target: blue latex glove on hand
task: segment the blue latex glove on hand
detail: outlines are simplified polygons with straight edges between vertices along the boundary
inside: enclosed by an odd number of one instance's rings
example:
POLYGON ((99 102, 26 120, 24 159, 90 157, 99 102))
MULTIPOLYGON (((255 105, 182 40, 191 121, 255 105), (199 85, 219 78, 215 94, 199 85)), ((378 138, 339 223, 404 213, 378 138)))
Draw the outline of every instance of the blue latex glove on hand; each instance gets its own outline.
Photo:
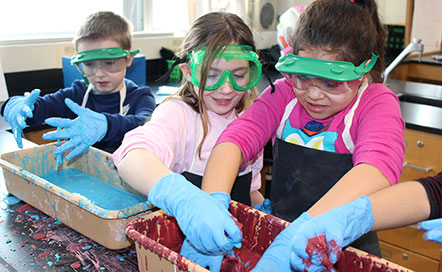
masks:
POLYGON ((55 117, 46 119, 45 122, 49 125, 59 128, 64 128, 64 129, 46 133, 42 137, 47 140, 71 139, 69 141, 53 151, 53 155, 59 155, 63 153, 67 150, 75 148, 66 156, 65 160, 67 161, 81 153, 97 142, 99 142, 105 136, 108 127, 107 120, 104 114, 98 113, 86 108, 81 107, 70 99, 66 97, 65 103, 69 109, 79 116, 74 120, 63 118, 59 118, 55 117))
POLYGON ((254 208, 258 210, 268 214, 272 214, 272 205, 270 199, 265 199, 263 202, 263 203, 255 205, 254 208))
POLYGON ((195 246, 186 238, 183 243, 180 254, 184 257, 213 272, 217 272, 221 270, 222 263, 224 256, 228 255, 228 253, 221 252, 217 253, 204 253, 195 248, 195 246))
POLYGON ((419 223, 419 228, 427 231, 424 235, 425 240, 430 240, 436 242, 442 243, 442 217, 438 219, 429 220, 419 223))
MULTIPOLYGON (((150 191, 148 195, 148 201, 154 205, 162 209, 169 215, 175 217, 182 231, 199 252, 208 253, 212 253, 227 252, 233 249, 233 246, 241 247, 242 234, 228 210, 214 198, 214 194, 210 195, 202 191, 187 180, 184 176, 174 173, 170 173, 159 179, 150 191)), ((224 194, 224 198, 230 202, 230 196, 226 193, 216 193, 221 195, 224 194)))
MULTIPOLYGON (((211 271, 220 271, 222 263, 224 256, 229 255, 232 251, 228 252, 210 253, 204 253, 195 248, 195 246, 190 242, 188 238, 186 238, 183 243, 180 254, 201 266, 207 268, 211 271)), ((211 193, 210 195, 216 199, 227 211, 230 203, 230 196, 225 193, 211 193)))
POLYGON ((5 106, 4 113, 4 120, 9 123, 12 129, 13 134, 19 148, 23 148, 22 141, 22 132, 26 125, 26 119, 33 117, 34 104, 40 94, 40 90, 35 88, 29 95, 25 96, 17 96, 11 97, 5 106))
POLYGON ((312 216, 305 212, 304 212, 286 228, 282 231, 278 235, 273 242, 269 247, 264 253, 255 267, 251 272, 278 271, 291 271, 290 256, 289 254, 291 246, 290 242, 292 238, 301 226, 313 218, 312 216))
POLYGON ((291 262, 295 270, 309 271, 321 271, 329 269, 333 270, 332 267, 338 260, 343 247, 348 245, 361 236, 370 231, 374 221, 370 198, 363 196, 355 200, 322 214, 302 225, 291 239, 291 262))

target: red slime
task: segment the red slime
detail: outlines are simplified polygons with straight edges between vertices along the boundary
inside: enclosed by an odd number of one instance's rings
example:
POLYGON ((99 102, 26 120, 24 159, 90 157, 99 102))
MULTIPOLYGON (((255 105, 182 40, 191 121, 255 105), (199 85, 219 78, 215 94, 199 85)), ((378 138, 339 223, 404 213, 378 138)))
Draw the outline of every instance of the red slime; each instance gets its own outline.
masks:
MULTIPOLYGON (((225 257, 222 264, 221 272, 248 272, 253 269, 266 249, 268 248, 274 239, 289 223, 273 216, 262 213, 240 203, 232 203, 229 209, 230 213, 239 221, 236 221, 243 233, 242 246, 240 249, 234 248, 234 255, 225 257)), ((175 219, 165 214, 146 219, 142 217, 133 220, 128 226, 126 230, 128 237, 137 242, 137 254, 139 248, 143 247, 153 252, 161 258, 165 258, 168 261, 177 265, 178 269, 185 271, 201 271, 196 268, 194 263, 179 254, 185 236, 181 232, 175 219)), ((401 272, 397 269, 393 269, 386 264, 379 262, 376 256, 366 255, 361 256, 352 251, 345 250, 339 255, 339 260, 335 267, 337 271, 344 272, 348 271, 355 272, 401 272)), ((325 237, 318 236, 310 240, 308 246, 309 254, 326 254, 327 250, 331 250, 335 252, 340 252, 339 246, 332 241, 329 246, 326 244, 325 237)), ((148 265, 147 255, 143 259, 142 264, 139 264, 140 271, 147 271, 148 265)), ((323 265, 330 269, 333 266, 328 258, 323 258, 323 265)))
POLYGON ((371 257, 362 257, 352 251, 344 250, 342 252, 339 260, 335 266, 336 270, 342 272, 348 271, 355 272, 399 272, 404 271, 394 268, 392 268, 387 265, 375 261, 380 258, 373 255, 368 255, 371 257))
POLYGON ((311 259, 317 259, 321 260, 321 265, 327 267, 328 272, 333 266, 333 263, 329 260, 327 252, 329 248, 324 234, 308 239, 307 247, 306 248, 306 252, 310 257, 311 258, 308 260, 303 260, 303 264, 304 263, 307 269, 312 263, 310 260, 311 259))

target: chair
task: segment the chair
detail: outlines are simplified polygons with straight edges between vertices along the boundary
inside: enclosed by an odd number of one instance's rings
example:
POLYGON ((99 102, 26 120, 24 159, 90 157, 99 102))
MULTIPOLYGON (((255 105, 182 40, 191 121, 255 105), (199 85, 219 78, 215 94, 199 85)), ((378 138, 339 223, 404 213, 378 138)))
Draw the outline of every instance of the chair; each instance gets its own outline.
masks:
MULTIPOLYGON (((146 86, 146 57, 143 55, 136 55, 133 60, 131 66, 127 68, 126 73, 126 78, 134 81, 137 85, 142 86, 146 86)), ((78 79, 83 79, 82 76, 75 66, 70 63, 72 57, 62 56, 62 67, 64 86, 65 88, 71 86, 72 82, 78 79)))

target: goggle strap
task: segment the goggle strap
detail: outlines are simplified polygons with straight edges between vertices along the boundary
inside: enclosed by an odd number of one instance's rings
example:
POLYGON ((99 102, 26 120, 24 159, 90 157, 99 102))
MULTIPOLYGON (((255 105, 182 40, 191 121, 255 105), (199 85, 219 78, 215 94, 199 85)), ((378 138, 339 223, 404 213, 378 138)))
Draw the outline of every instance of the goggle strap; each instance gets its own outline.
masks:
POLYGON ((156 83, 165 83, 169 80, 170 76, 170 75, 173 71, 176 66, 182 63, 186 63, 187 61, 187 57, 183 58, 176 59, 169 69, 168 69, 166 73, 161 76, 161 77, 156 80, 156 83))
POLYGON ((79 68, 78 64, 72 64, 71 62, 71 65, 74 65, 77 70, 81 75, 86 84, 86 86, 89 86, 90 82, 89 84, 89 80, 88 80, 86 75, 84 74, 83 73, 81 69, 79 68))
POLYGON ((131 55, 135 55, 141 52, 140 49, 135 50, 130 52, 129 50, 129 54, 131 55))
POLYGON ((358 73, 362 73, 364 74, 368 72, 373 68, 377 61, 378 57, 378 56, 373 53, 372 52, 372 57, 370 62, 366 67, 366 64, 368 60, 364 61, 362 64, 355 68, 355 72, 358 73))

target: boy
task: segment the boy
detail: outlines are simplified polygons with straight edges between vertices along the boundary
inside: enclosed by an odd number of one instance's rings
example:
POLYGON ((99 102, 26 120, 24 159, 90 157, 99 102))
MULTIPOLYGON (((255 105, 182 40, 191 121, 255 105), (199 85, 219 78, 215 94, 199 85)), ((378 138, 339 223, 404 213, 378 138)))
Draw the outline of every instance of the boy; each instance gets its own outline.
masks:
POLYGON ((105 151, 112 152, 118 148, 126 132, 144 123, 156 106, 154 98, 149 87, 139 87, 133 82, 124 78, 126 71, 126 67, 130 66, 135 55, 139 50, 131 52, 131 25, 125 18, 112 12, 99 11, 90 15, 80 29, 73 41, 77 53, 72 60, 83 76, 84 81, 74 81, 71 87, 59 90, 55 93, 39 97, 40 90, 33 90, 29 96, 18 96, 10 98, 1 108, 1 114, 11 127, 18 145, 21 149, 22 145, 21 134, 26 125, 33 126, 45 123, 58 128, 57 131, 44 134, 43 138, 48 140, 71 139, 56 149, 53 153, 60 156, 66 150, 76 148, 66 157, 66 161, 86 150, 92 145, 105 151))

